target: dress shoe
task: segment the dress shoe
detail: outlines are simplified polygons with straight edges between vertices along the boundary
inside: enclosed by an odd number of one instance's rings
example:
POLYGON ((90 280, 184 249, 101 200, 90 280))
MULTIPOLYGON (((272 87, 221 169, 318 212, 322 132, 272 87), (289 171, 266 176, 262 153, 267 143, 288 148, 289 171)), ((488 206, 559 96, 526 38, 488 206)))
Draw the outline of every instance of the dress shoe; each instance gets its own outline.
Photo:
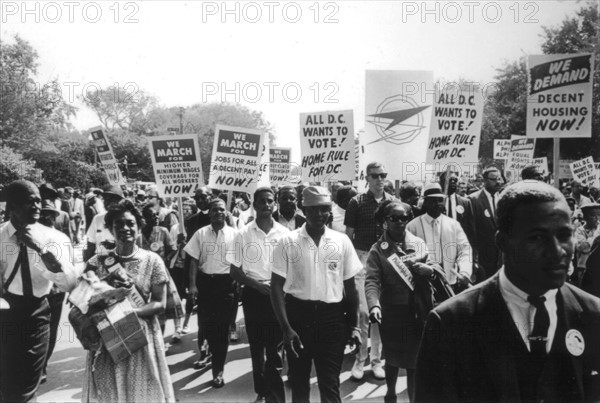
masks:
POLYGON ((222 373, 219 373, 212 381, 211 383, 214 388, 222 388, 225 384, 222 373))

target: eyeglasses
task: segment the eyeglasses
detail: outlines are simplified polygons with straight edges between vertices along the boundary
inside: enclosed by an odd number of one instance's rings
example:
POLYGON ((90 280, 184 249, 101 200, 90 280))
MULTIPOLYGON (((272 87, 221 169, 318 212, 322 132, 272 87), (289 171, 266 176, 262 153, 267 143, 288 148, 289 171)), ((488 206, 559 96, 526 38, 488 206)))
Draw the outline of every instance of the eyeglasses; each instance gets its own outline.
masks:
POLYGON ((387 177, 387 173, 381 173, 379 174, 369 174, 370 177, 375 180, 380 178, 382 179, 386 179, 387 177))
POLYGON ((395 215, 385 217, 391 222, 395 222, 393 223, 401 222, 405 223, 409 221, 410 220, 410 216, 406 215, 403 216, 395 215))

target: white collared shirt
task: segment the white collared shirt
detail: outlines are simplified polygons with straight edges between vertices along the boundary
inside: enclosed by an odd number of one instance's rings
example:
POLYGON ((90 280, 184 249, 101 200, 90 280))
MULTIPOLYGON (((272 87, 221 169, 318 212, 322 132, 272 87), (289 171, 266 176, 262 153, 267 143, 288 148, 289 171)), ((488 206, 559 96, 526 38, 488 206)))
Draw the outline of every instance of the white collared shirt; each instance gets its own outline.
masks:
POLYGON ((496 192, 493 197, 492 194, 488 192, 484 187, 483 191, 487 198, 490 206, 492 207, 493 211, 490 211, 490 215, 491 214, 495 216, 496 215, 497 203, 499 196, 497 192, 496 192))
POLYGON ((283 289, 284 292, 302 300, 322 301, 328 303, 336 303, 342 300, 344 290, 343 281, 350 279, 362 270, 362 265, 348 236, 332 230, 326 227, 318 246, 307 233, 305 224, 300 228, 282 236, 274 251, 272 272, 286 279, 283 289))
POLYGON ((406 229, 426 242, 429 257, 432 262, 440 264, 444 269, 448 283, 455 284, 457 280, 456 272, 463 272, 470 277, 472 273, 473 257, 473 252, 467 237, 459 222, 448 216, 442 214, 435 220, 428 214, 423 214, 408 223, 406 229), (433 221, 437 221, 437 233, 433 233, 433 221))
POLYGON ((278 224, 279 224, 285 227, 290 231, 292 231, 296 229, 295 224, 296 226, 296 221, 295 219, 296 215, 293 216, 292 219, 288 220, 282 215, 284 214, 279 213, 278 224))
MULTIPOLYGON (((27 253, 31 275, 33 295, 38 298, 45 296, 50 292, 53 282, 61 291, 69 292, 76 284, 79 273, 72 264, 74 258, 72 246, 69 239, 64 233, 37 223, 29 225, 33 238, 41 244, 39 246, 53 254, 61 264, 62 272, 54 273, 48 270, 39 255, 29 248, 27 253)), ((20 251, 20 245, 17 239, 15 228, 9 220, 0 227, 0 274, 6 282, 15 267, 20 251)), ((8 292, 17 295, 23 295, 22 276, 22 267, 20 267, 8 288, 8 292)))
POLYGON ((452 217, 450 218, 456 219, 456 210, 457 206, 456 193, 453 193, 447 197, 446 198, 445 206, 446 208, 446 212, 447 216, 452 217), (450 201, 452 204, 452 209, 450 209, 450 201))
POLYGON ((248 277, 258 281, 270 281, 273 262, 273 252, 279 238, 290 231, 288 229, 274 220, 272 220, 273 226, 267 234, 258 227, 256 220, 254 220, 239 231, 231 245, 228 246, 230 253, 227 253, 226 258, 229 263, 237 267, 241 267, 244 272, 248 277))
POLYGON ((99 255, 103 255, 107 254, 107 251, 101 243, 105 241, 115 242, 114 237, 105 225, 105 217, 107 213, 106 212, 95 215, 87 232, 86 235, 88 242, 96 245, 96 249, 95 253, 99 255))
POLYGON ((337 204, 333 202, 332 208, 333 220, 331 224, 331 228, 336 231, 343 233, 346 233, 346 226, 344 225, 345 213, 346 211, 337 204))
POLYGON ((202 272, 206 274, 230 274, 230 265, 226 258, 228 251, 227 245, 234 241, 237 232, 235 229, 226 225, 216 233, 211 225, 207 225, 196 232, 184 248, 184 251, 193 258, 199 261, 199 267, 202 272))
MULTIPOLYGON (((500 269, 499 278, 500 291, 503 298, 506 303, 512 318, 528 350, 531 351, 530 345, 529 336, 533 330, 535 313, 537 309, 527 300, 528 295, 513 284, 506 275, 504 267, 500 269)), ((544 303, 549 315, 550 321, 546 346, 546 353, 550 351, 555 334, 558 320, 557 311, 556 297, 558 289, 551 289, 543 295, 546 299, 544 303)))

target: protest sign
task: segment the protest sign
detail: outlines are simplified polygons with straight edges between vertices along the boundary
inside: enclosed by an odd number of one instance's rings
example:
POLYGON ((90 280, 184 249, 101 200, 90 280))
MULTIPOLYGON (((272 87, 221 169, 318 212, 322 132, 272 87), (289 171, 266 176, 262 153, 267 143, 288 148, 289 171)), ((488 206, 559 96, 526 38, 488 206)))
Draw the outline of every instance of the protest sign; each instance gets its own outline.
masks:
POLYGON ((531 55, 528 59, 528 87, 527 110, 527 125, 526 132, 528 137, 541 138, 568 138, 591 137, 593 71, 594 70, 592 54, 557 54, 553 55, 531 55))
POLYGON ((359 136, 359 161, 360 167, 359 180, 364 183, 366 166, 373 161, 381 162, 390 174, 389 180, 401 180, 422 181, 425 177, 425 164, 434 95, 430 90, 433 86, 433 73, 429 71, 373 71, 366 71, 365 132, 359 136))
POLYGON ((480 92, 458 91, 447 90, 436 95, 432 116, 426 162, 430 164, 456 164, 460 166, 465 162, 477 163, 480 139, 483 107, 483 97, 480 92))
POLYGON ((514 182, 519 180, 521 170, 532 163, 535 146, 535 139, 523 137, 524 136, 512 136, 510 142, 510 149, 506 167, 507 178, 514 182))
POLYGON ((498 140, 494 140, 494 154, 493 159, 496 160, 504 160, 504 161, 508 160, 508 156, 510 149, 510 140, 508 139, 502 139, 498 140))
POLYGON ((258 182, 257 187, 271 187, 270 174, 270 160, 269 162, 270 154, 270 145, 268 139, 268 135, 265 135, 266 137, 263 143, 261 155, 260 160, 260 167, 259 171, 260 177, 258 182))
POLYGON ((204 182, 197 135, 173 135, 148 137, 148 145, 150 153, 158 191, 162 196, 177 197, 181 197, 194 196, 195 190, 200 187, 204 186, 204 182))
POLYGON ((216 125, 209 179, 209 187, 224 190, 229 190, 254 193, 261 175, 260 168, 260 161, 263 148, 264 134, 261 130, 216 125))
POLYGON ((598 172, 594 163, 592 157, 587 157, 577 161, 575 161, 570 164, 570 168, 574 179, 575 179, 588 186, 597 186, 598 176, 598 172))
POLYGON ((547 157, 539 157, 541 158, 536 158, 532 159, 531 164, 538 166, 541 170, 543 175, 546 176, 549 174, 548 161, 547 157))
POLYGON ((353 110, 340 111, 307 113, 300 113, 300 131, 302 180, 310 182, 321 182, 345 180, 351 180, 354 176, 354 139, 353 110))
POLYGON ((561 179, 565 179, 569 180, 573 179, 573 177, 570 166, 571 163, 575 161, 572 160, 560 160, 559 163, 559 174, 558 178, 561 179))
POLYGON ((272 185, 289 184, 296 181, 292 181, 291 175, 291 148, 273 147, 270 150, 270 180, 272 185))
POLYGON ((118 162, 113 152, 112 147, 106 135, 103 131, 102 127, 95 127, 90 130, 91 139, 98 155, 98 157, 107 176, 109 182, 113 185, 125 185, 125 181, 118 166, 118 162))

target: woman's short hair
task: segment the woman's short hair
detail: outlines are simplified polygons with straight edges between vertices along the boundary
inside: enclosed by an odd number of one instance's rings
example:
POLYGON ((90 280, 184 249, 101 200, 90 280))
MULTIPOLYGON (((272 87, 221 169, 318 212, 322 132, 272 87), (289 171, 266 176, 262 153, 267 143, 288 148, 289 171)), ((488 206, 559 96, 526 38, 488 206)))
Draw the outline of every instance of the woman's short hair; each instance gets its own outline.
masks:
POLYGON ((374 215, 376 222, 383 223, 390 212, 392 210, 396 207, 399 206, 403 207, 407 214, 412 219, 413 216, 411 207, 408 204, 398 200, 394 200, 386 199, 379 205, 375 211, 374 215))
POLYGON ((120 216, 126 212, 130 212, 135 218, 137 226, 142 228, 143 222, 143 218, 140 212, 131 201, 127 199, 123 199, 115 205, 110 208, 107 213, 104 220, 106 228, 110 231, 112 228, 114 221, 120 216))

